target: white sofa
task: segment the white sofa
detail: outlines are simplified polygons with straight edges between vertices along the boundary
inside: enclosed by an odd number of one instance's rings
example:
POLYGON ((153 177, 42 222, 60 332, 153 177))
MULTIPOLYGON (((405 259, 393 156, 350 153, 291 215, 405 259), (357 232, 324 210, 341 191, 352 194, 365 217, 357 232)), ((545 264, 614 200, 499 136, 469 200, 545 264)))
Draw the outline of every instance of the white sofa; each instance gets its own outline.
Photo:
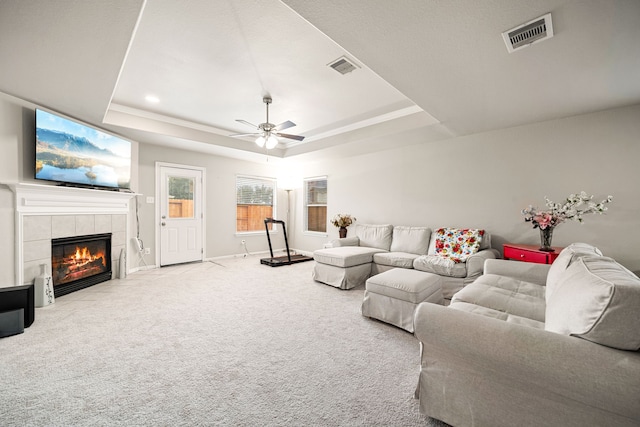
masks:
POLYGON ((414 320, 415 336, 421 343, 421 367, 418 390, 421 413, 458 427, 471 426, 640 426, 640 279, 611 258, 603 257, 598 249, 586 244, 574 244, 564 249, 552 265, 502 260, 487 260, 483 275, 453 296, 449 307, 424 302, 417 307, 414 320))
MULTIPOLYGON (((429 255, 435 255, 435 235, 429 227, 417 227, 385 225, 355 224, 355 236, 331 241, 331 247, 317 250, 313 254, 315 262, 313 273, 314 280, 342 289, 350 289, 364 284, 369 277, 394 268, 405 268, 434 273, 433 266, 429 265, 429 255)), ((442 291, 445 299, 450 299, 453 294, 482 274, 484 261, 499 257, 498 251, 491 248, 491 236, 486 230, 481 240, 479 251, 451 269, 444 268, 434 272, 442 277, 442 291)))

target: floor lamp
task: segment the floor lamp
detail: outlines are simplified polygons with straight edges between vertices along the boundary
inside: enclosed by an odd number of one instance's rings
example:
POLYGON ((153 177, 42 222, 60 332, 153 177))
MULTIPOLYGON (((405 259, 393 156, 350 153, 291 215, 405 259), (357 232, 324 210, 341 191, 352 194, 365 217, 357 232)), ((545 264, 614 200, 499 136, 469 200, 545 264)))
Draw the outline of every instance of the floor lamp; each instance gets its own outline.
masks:
POLYGON ((287 193, 287 225, 288 223, 290 228, 290 204, 291 206, 290 199, 290 194, 293 189, 291 188, 286 188, 285 190, 287 193))
POLYGON ((291 223, 290 225, 291 217, 291 193, 297 186, 296 179, 292 177, 288 177, 280 180, 280 185, 283 190, 287 192, 287 216, 286 221, 287 227, 288 225, 291 231, 291 223))

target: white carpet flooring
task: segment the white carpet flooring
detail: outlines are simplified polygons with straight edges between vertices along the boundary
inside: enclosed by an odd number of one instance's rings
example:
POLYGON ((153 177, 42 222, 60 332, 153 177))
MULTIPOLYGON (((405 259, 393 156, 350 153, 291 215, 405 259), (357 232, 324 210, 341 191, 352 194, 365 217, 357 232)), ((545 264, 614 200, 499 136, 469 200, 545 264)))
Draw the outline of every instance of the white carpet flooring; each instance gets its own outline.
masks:
POLYGON ((392 326, 362 317, 360 309, 364 288, 343 291, 311 280, 312 262, 274 268, 259 264, 259 258, 250 256, 136 272, 123 280, 113 280, 58 298, 52 306, 36 309, 35 323, 22 334, 0 340, 0 425, 5 426, 438 426, 444 425, 421 415, 413 395, 419 372, 419 345, 413 335, 392 326))

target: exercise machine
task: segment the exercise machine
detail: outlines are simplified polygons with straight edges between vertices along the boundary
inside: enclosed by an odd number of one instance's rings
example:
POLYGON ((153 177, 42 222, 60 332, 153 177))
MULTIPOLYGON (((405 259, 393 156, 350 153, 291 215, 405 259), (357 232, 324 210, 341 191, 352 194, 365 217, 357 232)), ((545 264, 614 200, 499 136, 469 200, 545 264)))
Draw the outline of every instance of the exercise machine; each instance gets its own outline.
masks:
POLYGON ((296 254, 292 255, 289 248, 286 230, 285 222, 281 220, 276 220, 272 218, 267 218, 264 220, 271 258, 261 258, 259 263, 273 267, 288 265, 301 262, 310 261, 314 259, 308 256, 296 254), (269 231, 269 224, 273 224, 273 223, 282 225, 287 255, 274 257, 269 231))

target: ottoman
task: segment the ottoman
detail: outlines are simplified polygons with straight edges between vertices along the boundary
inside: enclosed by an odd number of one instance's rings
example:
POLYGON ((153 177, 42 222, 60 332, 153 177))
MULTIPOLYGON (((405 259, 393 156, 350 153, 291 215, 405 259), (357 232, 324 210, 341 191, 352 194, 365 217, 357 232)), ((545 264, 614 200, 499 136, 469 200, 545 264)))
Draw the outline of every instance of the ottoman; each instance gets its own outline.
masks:
POLYGON ((369 278, 366 282, 362 308, 362 315, 367 317, 374 318, 401 328, 409 332, 414 333, 413 321, 415 308, 423 301, 439 304, 444 303, 441 285, 441 277, 435 274, 411 269, 395 268, 369 278))
POLYGON ((376 248, 355 246, 344 246, 317 250, 312 254, 316 262, 312 274, 313 280, 342 289, 350 289, 364 284, 366 279, 371 275, 371 267, 374 254, 385 251, 376 248))

